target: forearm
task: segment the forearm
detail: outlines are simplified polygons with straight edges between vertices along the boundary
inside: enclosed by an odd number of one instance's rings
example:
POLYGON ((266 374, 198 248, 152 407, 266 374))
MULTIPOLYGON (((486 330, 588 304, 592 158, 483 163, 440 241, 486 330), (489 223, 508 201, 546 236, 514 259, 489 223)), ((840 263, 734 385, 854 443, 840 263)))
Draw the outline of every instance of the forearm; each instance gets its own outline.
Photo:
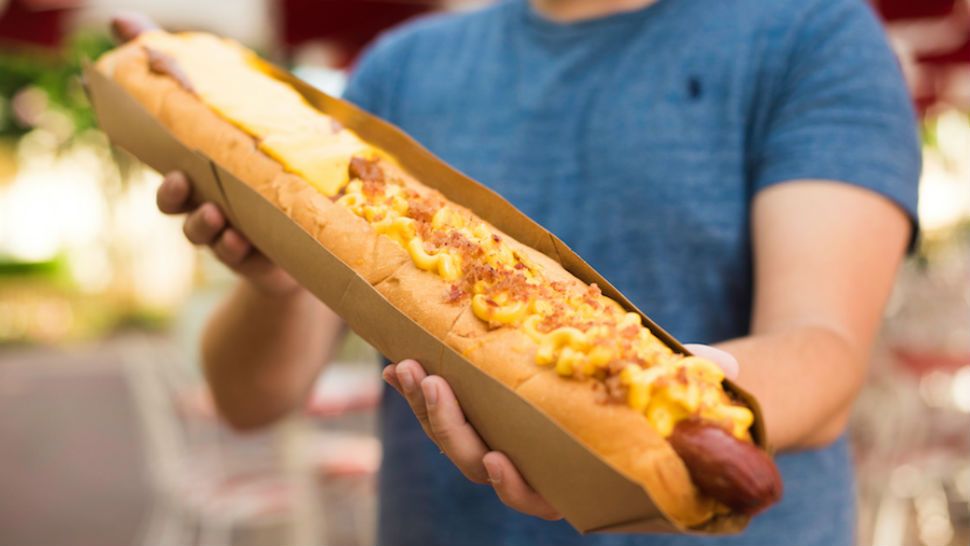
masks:
POLYGON ((245 281, 241 281, 224 303, 215 312, 206 327, 202 344, 204 371, 218 409, 228 422, 238 428, 253 428, 267 424, 290 412, 304 400, 317 375, 334 350, 343 330, 343 324, 339 317, 302 288, 284 296, 264 294, 245 281))
POLYGON ((911 224, 905 213, 892 201, 862 188, 827 180, 794 180, 762 190, 755 198, 752 209, 752 232, 755 287, 750 336, 722 343, 721 347, 735 355, 741 364, 739 383, 758 397, 764 410, 769 442, 779 449, 817 448, 832 442, 843 432, 854 400, 867 375, 871 347, 910 234, 911 224))
POLYGON ((779 450, 819 447, 832 443, 844 430, 853 401, 863 383, 866 374, 867 350, 858 348, 836 330, 821 326, 800 326, 775 332, 758 334, 721 343, 716 346, 733 354, 742 363, 738 383, 757 397, 762 407, 770 443, 779 450))

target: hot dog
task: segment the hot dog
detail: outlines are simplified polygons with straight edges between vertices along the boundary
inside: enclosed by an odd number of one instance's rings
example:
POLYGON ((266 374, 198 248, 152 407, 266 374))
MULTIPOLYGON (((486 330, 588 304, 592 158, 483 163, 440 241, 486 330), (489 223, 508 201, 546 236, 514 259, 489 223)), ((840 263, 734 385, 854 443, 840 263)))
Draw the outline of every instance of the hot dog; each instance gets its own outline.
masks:
POLYGON ((658 339, 633 313, 570 274, 554 260, 512 238, 430 188, 400 167, 394 158, 306 103, 294 89, 262 72, 251 61, 251 53, 236 44, 204 34, 173 35, 134 24, 114 24, 127 44, 100 58, 96 68, 126 89, 187 146, 202 152, 271 201, 417 323, 545 413, 612 464, 644 485, 661 509, 680 524, 691 528, 723 513, 754 514, 779 499, 781 480, 770 458, 751 441, 752 411, 723 388, 724 374, 710 361, 677 352, 658 339))
POLYGON ((739 441, 725 429, 699 419, 693 418, 679 422, 668 440, 687 466, 694 482, 701 490, 739 513, 750 515, 755 515, 780 499, 782 493, 781 478, 774 464, 765 452, 748 442, 739 441))

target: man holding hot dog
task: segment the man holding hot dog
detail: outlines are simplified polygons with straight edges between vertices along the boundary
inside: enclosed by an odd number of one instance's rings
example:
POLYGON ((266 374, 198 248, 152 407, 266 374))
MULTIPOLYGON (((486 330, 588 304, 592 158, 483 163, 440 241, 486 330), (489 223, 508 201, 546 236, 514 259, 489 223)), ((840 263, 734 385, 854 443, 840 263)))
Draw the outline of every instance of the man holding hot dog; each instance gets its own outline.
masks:
MULTIPOLYGON (((875 18, 863 0, 741 0, 733 3, 692 0, 507 0, 472 13, 425 19, 385 35, 361 58, 345 98, 398 125, 446 161, 493 188, 558 235, 676 337, 717 346, 692 348, 718 361, 760 400, 785 482, 785 499, 753 520, 745 534, 722 538, 652 535, 580 536, 529 486, 504 454, 490 451, 466 421, 448 385, 412 360, 386 366, 384 377, 390 385, 381 410, 385 460, 381 478, 380 544, 424 545, 848 545, 854 543, 854 482, 844 432, 852 402, 865 379, 869 350, 898 265, 913 234, 919 154, 912 110, 895 60, 875 18)), ((204 341, 205 370, 221 413, 239 429, 263 426, 299 407, 344 330, 338 317, 248 244, 213 204, 189 205, 189 181, 173 172, 158 191, 159 207, 166 213, 187 213, 184 232, 193 243, 206 245, 241 277, 240 285, 209 322, 204 341)))

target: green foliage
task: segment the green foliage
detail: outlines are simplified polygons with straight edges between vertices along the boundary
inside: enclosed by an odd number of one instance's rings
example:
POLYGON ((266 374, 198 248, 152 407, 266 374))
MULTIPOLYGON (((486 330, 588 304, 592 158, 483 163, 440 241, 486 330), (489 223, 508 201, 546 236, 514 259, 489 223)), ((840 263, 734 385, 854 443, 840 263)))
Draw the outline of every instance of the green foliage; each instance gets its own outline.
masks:
POLYGON ((35 88, 44 92, 48 100, 48 107, 67 116, 72 123, 75 135, 95 126, 95 120, 89 104, 84 94, 80 79, 81 67, 85 59, 94 59, 112 47, 112 42, 106 34, 82 31, 70 36, 60 53, 54 53, 26 48, 14 48, 0 49, 0 136, 18 136, 30 130, 17 122, 12 111, 11 100, 21 91, 28 88, 35 88))

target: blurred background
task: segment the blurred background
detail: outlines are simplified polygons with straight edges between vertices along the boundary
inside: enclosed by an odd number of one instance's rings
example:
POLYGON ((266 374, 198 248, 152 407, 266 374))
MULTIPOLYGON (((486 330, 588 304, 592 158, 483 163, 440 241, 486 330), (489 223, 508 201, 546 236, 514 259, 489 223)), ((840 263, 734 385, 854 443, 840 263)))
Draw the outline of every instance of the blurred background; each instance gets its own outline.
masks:
MULTIPOLYGON (((202 322, 233 279, 218 263, 184 242, 178 220, 157 214, 153 199, 159 176, 111 149, 96 128, 77 75, 82 62, 111 47, 105 31, 108 16, 121 8, 146 12, 165 27, 206 29, 237 38, 329 92, 339 95, 356 54, 382 29, 429 11, 471 9, 482 2, 393 0, 0 0, 0 546, 33 546, 164 544, 371 545, 375 521, 375 473, 381 460, 374 413, 381 389, 375 353, 353 338, 314 389, 305 410, 268 431, 240 436, 219 424, 198 371, 197 343, 202 322)), ((871 369, 852 424, 860 500, 859 541, 860 545, 966 545, 970 540, 970 237, 970 0, 880 0, 873 3, 882 17, 905 72, 922 121, 924 159, 919 215, 924 230, 916 250, 900 273, 871 369)))

